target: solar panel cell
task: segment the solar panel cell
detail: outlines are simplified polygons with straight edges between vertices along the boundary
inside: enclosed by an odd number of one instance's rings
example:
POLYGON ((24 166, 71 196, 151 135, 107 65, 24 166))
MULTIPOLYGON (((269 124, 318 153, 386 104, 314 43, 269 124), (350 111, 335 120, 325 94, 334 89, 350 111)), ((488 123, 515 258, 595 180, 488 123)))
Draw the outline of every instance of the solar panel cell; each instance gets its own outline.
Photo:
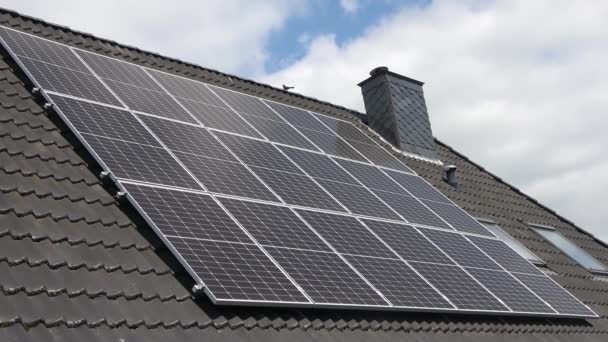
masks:
POLYGON ((330 252, 331 250, 328 245, 324 242, 290 209, 286 207, 233 199, 221 198, 220 200, 223 205, 236 219, 261 245, 281 247, 307 249, 330 252))
POLYGON ((392 192, 400 194, 407 195, 407 193, 402 189, 391 179, 387 176, 378 168, 368 164, 364 164, 343 160, 335 160, 353 176, 366 186, 374 189, 392 192))
POLYGON ((96 136, 88 134, 82 134, 86 141, 116 177, 121 178, 165 185, 195 189, 201 189, 197 182, 186 172, 166 150, 160 148, 96 136))
POLYGON ((259 117, 260 118, 274 120, 280 122, 282 121, 280 117, 264 104, 261 99, 235 92, 216 87, 209 88, 228 104, 233 109, 238 112, 259 117))
POLYGON ((446 197, 431 185, 424 180, 419 176, 386 170, 387 174, 396 182, 408 191, 412 195, 422 199, 426 199, 436 201, 436 202, 451 203, 446 197))
POLYGON ((278 198, 245 167, 241 164, 222 160, 209 158, 193 154, 176 152, 176 156, 197 179, 211 192, 265 200, 278 202, 278 198))
POLYGON ((296 303, 304 303, 309 302, 306 298, 257 246, 248 244, 241 244, 217 241, 182 239, 175 237, 169 237, 168 240, 218 301, 262 301, 296 303))
POLYGON ((330 181, 322 179, 318 181, 324 188, 353 213, 363 215, 398 220, 402 220, 392 209, 387 206, 369 191, 365 188, 360 186, 330 181))
POLYGON ((296 210, 306 222, 307 222, 338 251, 342 253, 391 258, 398 258, 389 249, 364 226, 356 219, 352 217, 312 211, 302 210, 296 210))
POLYGON ((490 269, 501 270, 500 266, 498 265, 484 254, 464 237, 461 234, 421 228, 420 231, 448 255, 452 258, 459 264, 465 266, 484 268, 490 269))
POLYGON ((49 95, 53 102, 79 132, 86 133, 118 139, 159 147, 161 146, 156 139, 147 131, 134 115, 127 111, 79 100, 56 95, 49 95))
POLYGON ((434 286, 450 300, 457 308, 465 310, 480 310, 501 311, 505 312, 509 310, 465 272, 460 267, 454 266, 434 264, 420 263, 410 263, 420 273, 434 286))
POLYGON ((434 201, 422 200, 425 204, 439 216, 449 223, 454 228, 459 231, 478 234, 482 235, 493 236, 488 230, 463 210, 456 206, 455 205, 440 203, 434 201))
POLYGON ((542 272, 503 242, 498 240, 488 239, 479 237, 469 236, 468 239, 472 241, 475 245, 481 249, 503 267, 510 272, 519 272, 540 275, 542 272))
POLYGON ((140 207, 163 235, 176 236, 187 238, 207 239, 248 243, 252 243, 251 239, 244 232, 209 195, 134 184, 124 183, 125 188, 131 197, 135 199, 140 207))
POLYGON ((509 307, 514 311, 527 312, 553 313, 555 312, 538 297, 531 292, 514 278, 506 272, 475 269, 467 269, 468 272, 499 298, 509 307))
POLYGON ((454 307, 438 292, 434 289, 410 267, 400 260, 367 257, 347 255, 344 257, 375 287, 395 306, 423 308, 438 308, 453 309, 454 307))
POLYGON ((141 119, 150 130, 171 150, 184 152, 230 161, 238 161, 224 146, 205 129, 198 127, 179 123, 144 115, 138 115, 141 119))
POLYGON ((204 83, 172 75, 166 73, 148 69, 149 74, 171 94, 181 99, 185 99, 219 107, 227 107, 225 103, 208 88, 204 83))
POLYGON ((349 140, 348 143, 352 145, 358 152, 364 156, 369 160, 375 164, 381 166, 403 171, 413 173, 413 171, 390 153, 389 151, 383 148, 378 145, 373 145, 357 141, 349 140))
POLYGON ((230 109, 221 107, 217 107, 197 102, 184 99, 177 99, 199 122, 208 128, 231 132, 261 139, 263 138, 252 126, 236 113, 230 109))
POLYGON ((386 203, 408 221, 412 223, 437 227, 450 229, 448 225, 416 199, 414 197, 381 191, 377 191, 376 194, 386 203))
POLYGON ((61 67, 27 58, 20 58, 21 62, 43 89, 86 99, 118 106, 121 105, 114 95, 92 74, 61 67))
POLYGON ((324 133, 330 133, 332 132, 318 120, 310 113, 304 110, 284 105, 269 101, 263 101, 276 112, 285 120, 295 126, 302 128, 310 129, 324 133))
POLYGON ((335 135, 322 133, 316 131, 300 128, 300 131, 316 145, 319 149, 328 154, 340 157, 366 162, 367 160, 359 153, 351 147, 344 141, 335 135))
POLYGON ((362 221, 377 235, 385 242, 400 256, 407 261, 417 261, 448 264, 454 263, 440 250, 414 228, 408 225, 365 219, 362 221))
POLYGON ((283 269, 299 284, 315 303, 328 304, 340 304, 355 305, 388 306, 386 302, 357 274, 340 258, 336 254, 332 253, 268 247, 267 250, 283 269))
POLYGON ((295 205, 303 206, 322 209, 338 211, 343 211, 343 208, 308 177, 306 176, 254 167, 254 172, 273 190, 287 203, 295 205))
POLYGON ((335 181, 352 184, 359 184, 329 157, 325 155, 310 152, 281 146, 282 147, 277 147, 284 152, 291 160, 299 166, 312 177, 317 178, 323 178, 335 181))
POLYGON ((517 278, 556 310, 563 314, 595 316, 591 310, 569 293, 546 276, 538 276, 526 274, 512 274, 517 278))

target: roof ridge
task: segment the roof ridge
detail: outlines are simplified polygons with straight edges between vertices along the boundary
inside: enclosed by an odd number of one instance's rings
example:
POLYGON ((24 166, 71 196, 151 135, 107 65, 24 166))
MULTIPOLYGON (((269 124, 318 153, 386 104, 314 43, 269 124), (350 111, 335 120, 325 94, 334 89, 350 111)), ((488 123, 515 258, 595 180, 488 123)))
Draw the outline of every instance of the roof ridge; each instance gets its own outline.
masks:
POLYGON ((524 196, 528 200, 542 208, 566 223, 572 226, 577 230, 587 235, 600 244, 608 249, 608 243, 598 238, 593 234, 582 228, 570 220, 564 217, 551 208, 537 200, 520 189, 509 183, 505 180, 474 161, 462 153, 457 151, 451 146, 435 138, 435 141, 443 146, 459 157, 486 173, 500 183, 505 185, 518 194, 524 196))
POLYGON ((0 7, 0 12, 3 12, 21 17, 27 20, 38 22, 38 23, 83 36, 94 39, 103 43, 111 44, 125 49, 132 50, 138 53, 148 55, 167 60, 209 72, 218 74, 229 78, 234 79, 257 86, 268 88, 286 94, 315 102, 319 104, 326 105, 348 112, 356 117, 361 117, 367 115, 356 110, 352 109, 295 92, 289 92, 273 86, 238 76, 202 66, 198 64, 163 55, 162 54, 142 49, 138 47, 120 43, 111 39, 99 37, 90 33, 85 32, 73 29, 67 26, 52 23, 40 18, 24 14, 4 7, 0 7))

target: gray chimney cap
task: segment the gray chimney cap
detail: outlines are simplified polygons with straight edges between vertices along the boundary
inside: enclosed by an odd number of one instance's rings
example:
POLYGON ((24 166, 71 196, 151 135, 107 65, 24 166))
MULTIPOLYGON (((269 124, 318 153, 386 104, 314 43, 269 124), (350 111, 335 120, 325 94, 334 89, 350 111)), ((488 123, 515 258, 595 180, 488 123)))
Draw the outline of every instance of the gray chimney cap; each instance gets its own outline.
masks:
POLYGON ((389 71, 389 68, 385 66, 380 66, 375 68, 370 71, 370 77, 363 81, 357 85, 361 87, 366 83, 371 80, 379 76, 384 75, 389 75, 398 79, 400 79, 415 85, 416 86, 420 86, 424 85, 424 82, 419 81, 409 77, 405 76, 389 71))
POLYGON ((384 73, 388 72, 389 70, 389 68, 385 66, 380 66, 371 70, 369 74, 373 77, 374 76, 384 73))

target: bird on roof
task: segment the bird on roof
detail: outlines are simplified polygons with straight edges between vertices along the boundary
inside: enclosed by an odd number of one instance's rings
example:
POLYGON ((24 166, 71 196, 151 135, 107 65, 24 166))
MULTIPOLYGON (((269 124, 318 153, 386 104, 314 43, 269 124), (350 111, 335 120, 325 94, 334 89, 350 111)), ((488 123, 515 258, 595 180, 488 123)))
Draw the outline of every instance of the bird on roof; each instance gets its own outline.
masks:
POLYGON ((288 86, 284 84, 282 85, 283 89, 283 90, 288 91, 296 87, 292 86, 288 86))

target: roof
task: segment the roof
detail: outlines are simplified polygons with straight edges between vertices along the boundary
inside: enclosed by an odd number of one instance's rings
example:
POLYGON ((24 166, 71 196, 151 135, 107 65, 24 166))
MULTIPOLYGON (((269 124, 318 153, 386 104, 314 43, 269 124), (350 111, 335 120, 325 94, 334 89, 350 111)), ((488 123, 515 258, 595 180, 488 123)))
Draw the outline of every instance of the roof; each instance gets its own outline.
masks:
MULTIPOLYGON (((491 219, 546 261, 554 279, 592 308, 602 318, 589 320, 507 317, 487 317, 471 315, 407 313, 327 309, 323 310, 226 307, 214 306, 205 296, 193 297, 190 289, 194 283, 148 226, 127 206, 110 196, 105 185, 98 179, 91 158, 64 125, 46 112, 23 85, 23 76, 3 53, 0 62, 0 275, 0 340, 91 341, 191 341, 204 339, 253 341, 292 340, 346 341, 359 340, 382 341, 408 337, 422 341, 461 341, 474 339, 500 341, 605 341, 608 335, 608 282, 594 281, 593 276, 528 229, 524 223, 530 221, 552 226, 602 262, 608 264, 608 248, 586 233, 438 140, 438 158, 459 168, 459 191, 442 182, 440 165, 401 156, 409 166, 474 216, 491 219)), ((0 24, 129 61, 356 122, 361 114, 344 108, 101 39, 0 9, 0 24)))

